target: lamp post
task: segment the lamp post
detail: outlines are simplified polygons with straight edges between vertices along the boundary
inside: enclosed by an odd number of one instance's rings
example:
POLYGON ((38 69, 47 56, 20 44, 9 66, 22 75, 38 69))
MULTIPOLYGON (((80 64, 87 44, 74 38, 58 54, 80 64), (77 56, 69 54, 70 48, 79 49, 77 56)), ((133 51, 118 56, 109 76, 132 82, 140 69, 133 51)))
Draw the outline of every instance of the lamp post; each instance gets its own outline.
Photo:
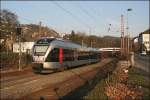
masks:
POLYGON ((128 18, 128 12, 133 10, 130 8, 128 8, 127 11, 127 54, 129 58, 130 46, 130 36, 129 31, 128 18))

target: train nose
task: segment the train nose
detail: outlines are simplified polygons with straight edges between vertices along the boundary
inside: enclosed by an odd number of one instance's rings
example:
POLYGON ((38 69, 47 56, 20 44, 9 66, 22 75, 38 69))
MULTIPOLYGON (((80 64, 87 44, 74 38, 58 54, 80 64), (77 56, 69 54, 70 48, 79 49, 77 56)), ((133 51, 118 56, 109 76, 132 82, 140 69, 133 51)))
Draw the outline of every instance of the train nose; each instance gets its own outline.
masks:
POLYGON ((33 63, 32 68, 35 74, 36 73, 40 73, 41 72, 43 68, 43 64, 41 63, 33 63))

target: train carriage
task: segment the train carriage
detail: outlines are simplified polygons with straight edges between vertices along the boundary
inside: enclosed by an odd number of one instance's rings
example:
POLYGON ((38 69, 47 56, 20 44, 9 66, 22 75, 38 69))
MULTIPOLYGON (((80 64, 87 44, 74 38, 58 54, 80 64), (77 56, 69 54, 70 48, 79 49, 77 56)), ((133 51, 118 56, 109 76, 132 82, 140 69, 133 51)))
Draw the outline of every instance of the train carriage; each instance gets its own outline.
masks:
POLYGON ((93 48, 90 48, 84 47, 80 45, 67 40, 63 40, 54 38, 43 38, 39 39, 34 43, 32 57, 33 55, 33 71, 37 73, 42 73, 50 71, 48 70, 53 70, 53 71, 57 70, 61 70, 85 64, 93 63, 94 62, 98 62, 100 59, 100 52, 97 50, 93 48))

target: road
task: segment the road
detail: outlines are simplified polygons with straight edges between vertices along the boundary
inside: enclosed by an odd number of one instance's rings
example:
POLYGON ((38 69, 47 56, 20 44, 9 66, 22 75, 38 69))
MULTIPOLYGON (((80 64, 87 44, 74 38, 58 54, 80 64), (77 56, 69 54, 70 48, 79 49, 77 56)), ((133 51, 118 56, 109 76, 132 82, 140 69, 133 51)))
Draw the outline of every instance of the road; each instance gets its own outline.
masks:
POLYGON ((140 69, 146 72, 146 73, 150 74, 150 68, 149 57, 147 56, 143 56, 136 54, 135 55, 135 67, 140 69))

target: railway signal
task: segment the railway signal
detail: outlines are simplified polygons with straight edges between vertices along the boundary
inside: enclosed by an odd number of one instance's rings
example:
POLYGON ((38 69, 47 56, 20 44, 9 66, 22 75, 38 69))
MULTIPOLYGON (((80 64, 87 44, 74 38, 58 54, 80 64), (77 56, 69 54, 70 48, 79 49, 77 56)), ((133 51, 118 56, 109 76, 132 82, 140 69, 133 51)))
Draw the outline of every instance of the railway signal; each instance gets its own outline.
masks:
POLYGON ((22 28, 21 27, 17 27, 16 32, 17 37, 18 36, 21 35, 22 28))

